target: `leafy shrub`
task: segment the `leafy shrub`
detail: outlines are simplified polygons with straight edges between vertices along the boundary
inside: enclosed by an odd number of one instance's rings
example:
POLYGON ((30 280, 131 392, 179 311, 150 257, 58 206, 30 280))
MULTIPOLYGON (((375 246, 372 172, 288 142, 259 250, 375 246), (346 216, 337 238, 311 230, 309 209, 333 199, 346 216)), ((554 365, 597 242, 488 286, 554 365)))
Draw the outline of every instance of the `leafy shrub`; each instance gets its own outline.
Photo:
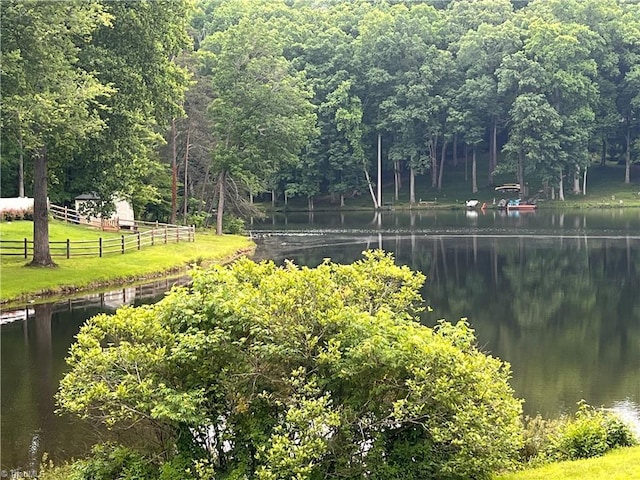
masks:
POLYGON ((206 226, 211 215, 204 211, 199 211, 197 212, 187 214, 187 219, 186 223, 189 225, 193 225, 197 228, 202 228, 206 226))
POLYGON ((600 409, 596 409, 581 401, 575 419, 567 421, 552 441, 552 454, 559 459, 576 459, 596 457, 602 455, 610 449, 622 446, 630 446, 635 444, 635 439, 629 427, 616 414, 600 409))
POLYGON ((523 437, 523 446, 520 452, 522 461, 534 464, 548 462, 548 455, 551 451, 552 439, 558 436, 561 429, 566 424, 567 418, 553 419, 544 419, 540 414, 534 417, 525 417, 523 422, 524 426, 523 437))
POLYGON ((225 215, 223 218, 223 232, 228 234, 232 234, 239 235, 245 233, 245 224, 244 220, 240 218, 233 215, 225 215))
POLYGON ((8 222, 10 221, 29 220, 33 220, 33 211, 32 207, 27 209, 9 209, 0 211, 0 221, 4 221, 8 222))
POLYGON ((154 480, 158 478, 158 471, 151 462, 141 454, 126 447, 109 444, 102 444, 94 447, 90 458, 73 463, 73 473, 68 480, 154 480))
MULTIPOLYGON (((68 359, 71 370, 62 381, 58 399, 63 409, 106 422, 110 427, 127 429, 160 426, 167 442, 172 431, 202 432, 190 439, 197 448, 208 451, 208 458, 186 456, 201 463, 197 474, 217 479, 256 478, 263 480, 336 477, 380 479, 483 478, 512 464, 521 445, 521 402, 512 396, 509 365, 478 350, 473 330, 464 319, 454 325, 443 321, 434 329, 418 322, 423 303, 419 293, 425 276, 394 263, 392 256, 376 250, 350 266, 326 262, 313 269, 289 263, 280 268, 272 262, 256 263, 243 258, 229 266, 194 271, 191 287, 175 290, 156 306, 120 308, 114 316, 98 315, 82 327, 68 359)), ((137 456, 103 456, 102 464, 93 459, 92 469, 118 473, 137 465, 137 456)), ((182 465, 176 460, 162 470, 167 479, 178 476, 182 465)), ((180 451, 178 437, 162 451, 180 451)))

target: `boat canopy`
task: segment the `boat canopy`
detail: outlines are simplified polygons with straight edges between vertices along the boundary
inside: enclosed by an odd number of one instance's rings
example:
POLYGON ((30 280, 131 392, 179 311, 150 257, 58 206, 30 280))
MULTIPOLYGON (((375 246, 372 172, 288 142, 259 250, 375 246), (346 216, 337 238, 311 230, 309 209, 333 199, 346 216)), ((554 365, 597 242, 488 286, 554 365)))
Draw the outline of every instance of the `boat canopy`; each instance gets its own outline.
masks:
POLYGON ((520 184, 518 183, 508 183, 510 184, 506 184, 499 186, 495 187, 495 191, 506 192, 519 192, 520 190, 520 184))

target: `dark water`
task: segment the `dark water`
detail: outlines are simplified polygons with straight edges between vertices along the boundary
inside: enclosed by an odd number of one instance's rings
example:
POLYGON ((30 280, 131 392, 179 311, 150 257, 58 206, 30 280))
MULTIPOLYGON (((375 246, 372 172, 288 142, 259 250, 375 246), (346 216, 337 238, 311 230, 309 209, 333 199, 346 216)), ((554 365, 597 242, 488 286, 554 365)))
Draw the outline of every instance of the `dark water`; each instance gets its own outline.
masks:
MULTIPOLYGON (((638 419, 640 399, 640 209, 587 212, 502 214, 491 211, 487 213, 426 211, 410 213, 386 212, 377 217, 371 213, 280 215, 252 225, 252 234, 258 244, 256 259, 293 259, 299 264, 313 266, 328 257, 338 262, 353 262, 368 248, 381 248, 394 252, 398 262, 423 272, 427 277, 422 296, 433 311, 426 311, 422 321, 431 325, 442 317, 452 321, 467 316, 484 350, 511 363, 515 393, 525 400, 525 413, 552 416, 574 411, 579 400, 616 409, 638 419)), ((28 320, 18 320, 2 326, 2 469, 33 469, 45 451, 55 458, 67 458, 84 453, 92 438, 86 435, 89 427, 54 416, 53 394, 65 369, 63 359, 80 325, 91 316, 125 302, 153 301, 160 289, 143 301, 140 294, 126 296, 126 290, 114 293, 114 297, 53 305, 33 307, 28 320)))

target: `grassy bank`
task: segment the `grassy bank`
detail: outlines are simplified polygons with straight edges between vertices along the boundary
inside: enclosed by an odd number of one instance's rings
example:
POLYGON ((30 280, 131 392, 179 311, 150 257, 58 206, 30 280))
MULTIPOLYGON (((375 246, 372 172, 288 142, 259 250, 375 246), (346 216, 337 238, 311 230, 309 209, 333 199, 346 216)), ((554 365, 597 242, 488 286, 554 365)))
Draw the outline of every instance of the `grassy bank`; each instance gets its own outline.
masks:
MULTIPOLYGON (((251 241, 245 237, 228 235, 222 236, 198 232, 195 242, 183 242, 149 247, 122 255, 114 254, 102 258, 96 257, 80 257, 68 259, 56 257, 57 268, 30 268, 24 266, 29 260, 17 257, 2 257, 0 265, 0 300, 3 304, 21 301, 30 301, 42 296, 57 294, 157 276, 186 269, 190 264, 225 260, 252 247, 251 241)), ((53 221, 50 225, 50 240, 55 241, 70 240, 74 241, 116 237, 121 235, 53 221)), ((0 223, 0 239, 7 240, 32 239, 33 222, 25 221, 15 221, 7 223, 0 223)))
POLYGON ((568 461, 550 464, 545 466, 515 473, 496 476, 494 480, 599 480, 603 479, 612 480, 627 480, 640 478, 640 447, 618 449, 601 457, 575 461, 568 461))

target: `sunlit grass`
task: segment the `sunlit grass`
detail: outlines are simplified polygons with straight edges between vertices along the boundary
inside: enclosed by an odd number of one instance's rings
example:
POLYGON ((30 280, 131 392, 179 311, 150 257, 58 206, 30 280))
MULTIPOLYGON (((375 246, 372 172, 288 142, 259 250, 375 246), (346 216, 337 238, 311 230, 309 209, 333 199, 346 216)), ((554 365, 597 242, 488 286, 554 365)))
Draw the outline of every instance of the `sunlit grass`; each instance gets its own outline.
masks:
POLYGON ((640 478, 640 447, 617 449, 601 457, 575 461, 567 461, 554 463, 541 467, 510 474, 496 476, 494 480, 598 480, 627 480, 640 478))
MULTIPOLYGON (((0 265, 0 298, 4 302, 21 299, 25 300, 41 294, 82 289, 103 284, 110 284, 126 280, 132 280, 169 272, 193 264, 227 259, 241 250, 249 248, 252 244, 246 237, 227 235, 219 236, 209 233, 197 232, 195 242, 184 242, 146 247, 139 251, 128 252, 124 254, 112 254, 104 257, 54 258, 58 268, 33 268, 24 266, 30 259, 15 257, 2 257, 0 265)), ((69 225, 53 221, 50 226, 50 237, 51 241, 96 239, 101 236, 105 238, 119 237, 119 234, 91 230, 84 227, 69 225)), ((32 238, 32 222, 22 222, 0 223, 0 239, 13 239, 32 238)))

